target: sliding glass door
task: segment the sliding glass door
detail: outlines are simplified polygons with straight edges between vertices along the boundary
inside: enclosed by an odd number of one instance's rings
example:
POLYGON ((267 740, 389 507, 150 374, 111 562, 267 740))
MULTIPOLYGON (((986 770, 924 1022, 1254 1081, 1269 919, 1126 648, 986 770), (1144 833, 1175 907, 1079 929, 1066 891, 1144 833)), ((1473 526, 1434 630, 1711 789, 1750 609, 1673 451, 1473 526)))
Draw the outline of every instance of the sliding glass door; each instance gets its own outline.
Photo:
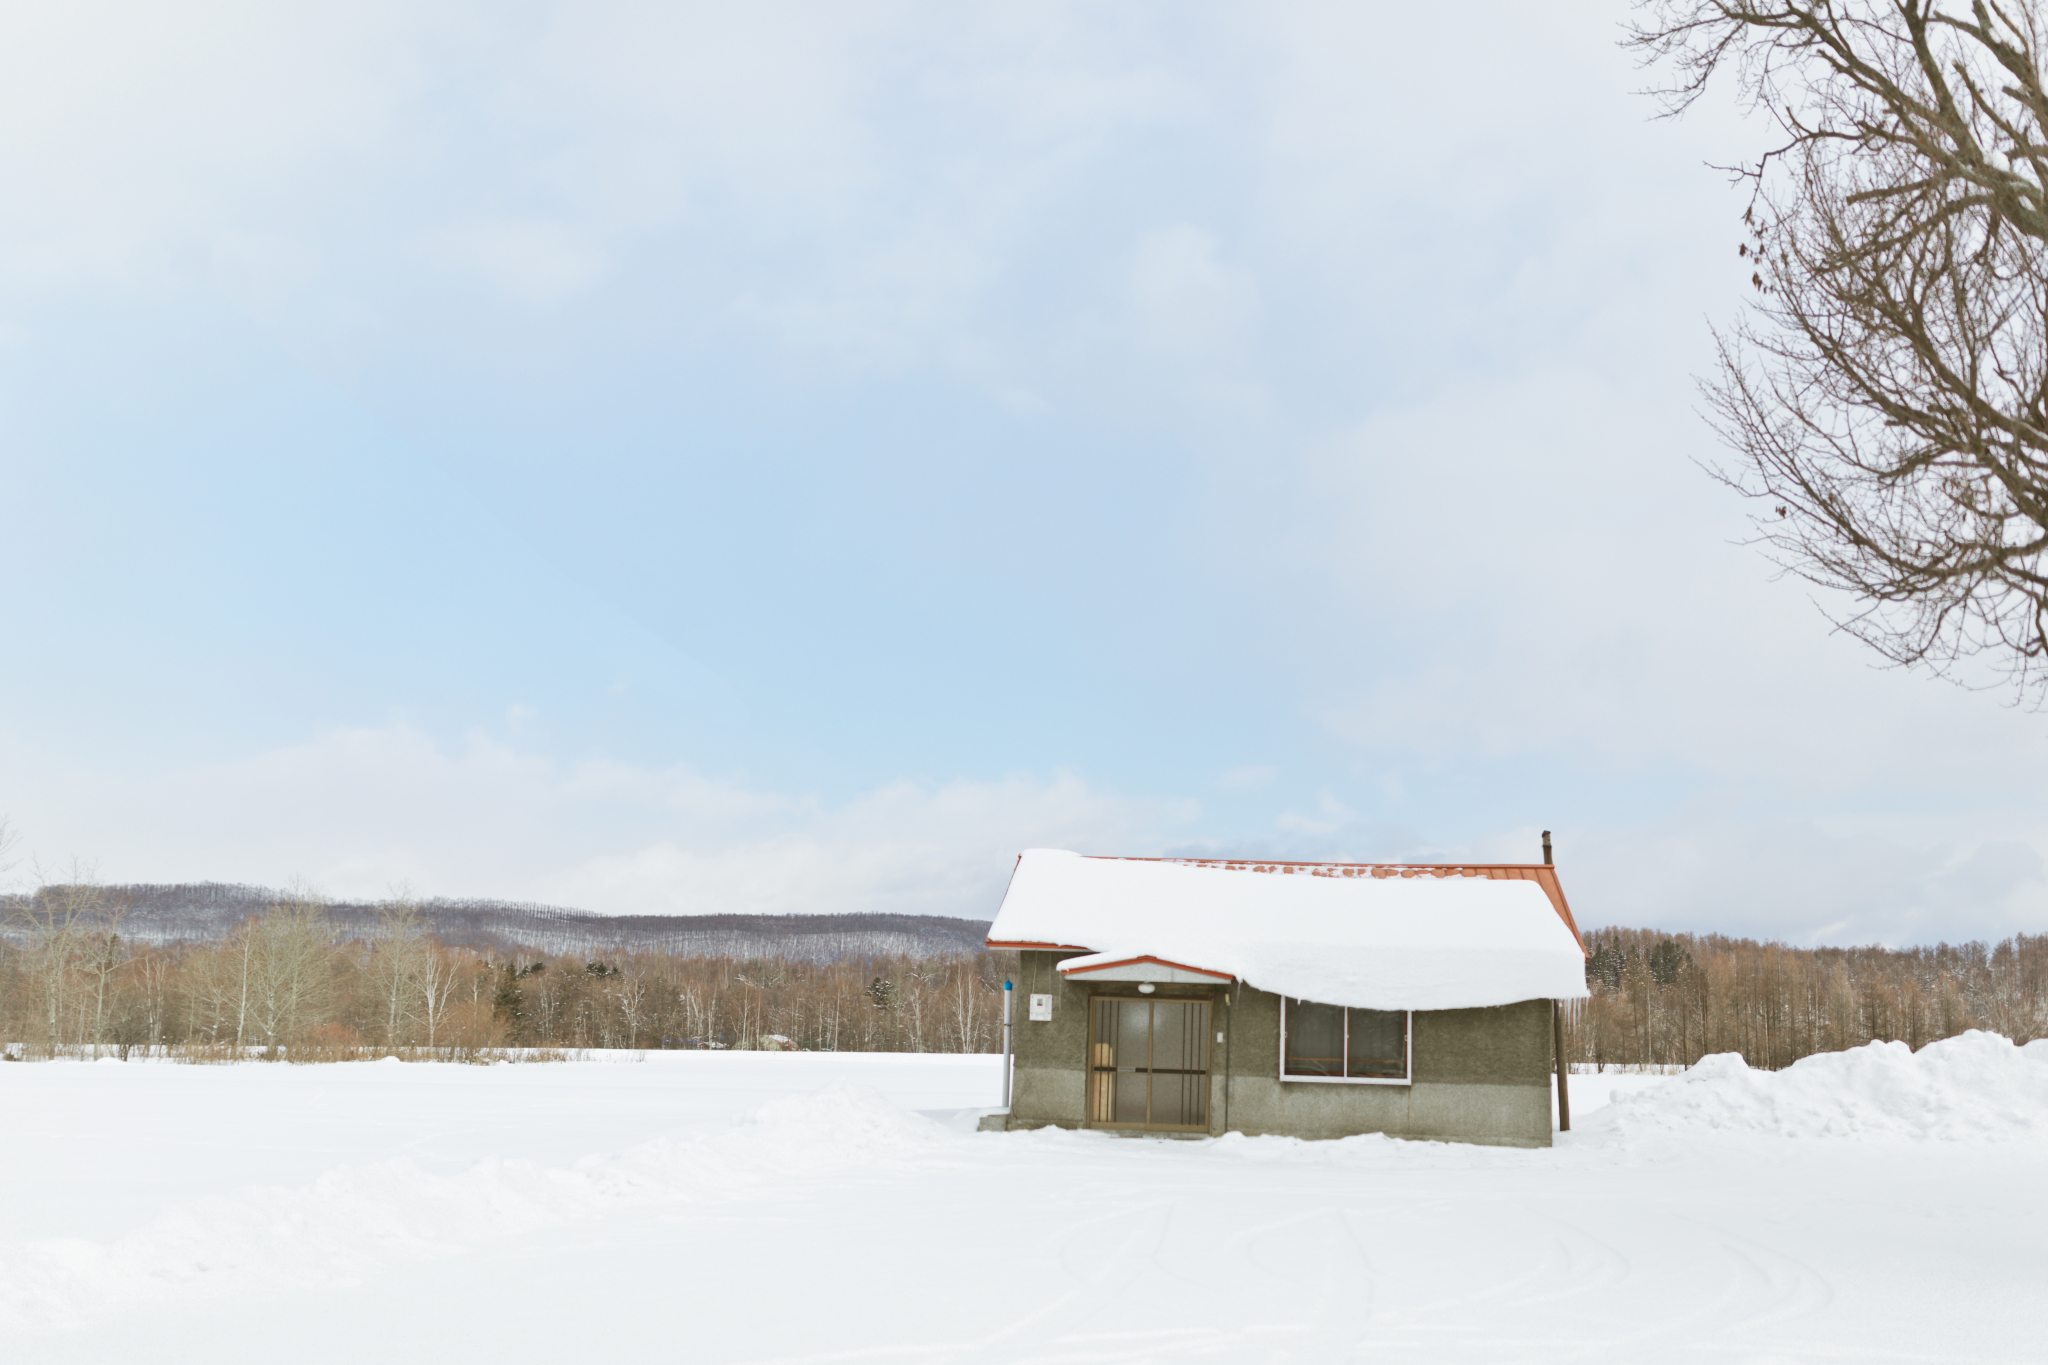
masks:
POLYGON ((1210 1008, 1207 1002, 1097 997, 1091 1013, 1088 1113, 1091 1125, 1169 1129, 1206 1129, 1208 1125, 1210 1008))

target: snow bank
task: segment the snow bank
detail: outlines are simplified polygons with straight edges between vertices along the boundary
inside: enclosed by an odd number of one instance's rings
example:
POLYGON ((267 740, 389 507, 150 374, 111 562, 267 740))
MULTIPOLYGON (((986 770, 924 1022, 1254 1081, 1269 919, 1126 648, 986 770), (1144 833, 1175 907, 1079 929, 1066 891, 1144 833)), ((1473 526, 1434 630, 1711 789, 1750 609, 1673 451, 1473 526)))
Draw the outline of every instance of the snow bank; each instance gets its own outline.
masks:
POLYGON ((1491 1006, 1538 998, 1586 997, 1583 953, 1540 885, 1533 881, 1427 875, 1408 877, 1293 875, 1132 859, 1090 858, 1051 849, 1023 853, 988 938, 992 941, 1057 944, 1123 957, 1150 955, 1191 967, 1235 975, 1253 986, 1288 996, 1364 1008, 1435 1009, 1491 1006))
POLYGON ((250 1188, 176 1208, 111 1243, 73 1237, 24 1242, 0 1249, 0 1328, 70 1326, 110 1308, 173 1301, 190 1295, 352 1283, 392 1260, 432 1259, 626 1208, 673 1205, 748 1194, 835 1169, 889 1167, 965 1139, 938 1123, 898 1107, 871 1088, 837 1081, 813 1093, 776 1099, 739 1118, 728 1132, 695 1138, 665 1138, 562 1166, 493 1158, 454 1174, 432 1174, 404 1159, 331 1170, 307 1186, 250 1188))
POLYGON ((857 1163, 866 1165, 956 1141, 961 1136, 935 1121, 897 1106, 873 1088, 837 1081, 813 1093, 787 1096, 767 1103, 740 1120, 723 1142, 729 1148, 780 1157, 811 1170, 827 1165, 857 1163))
POLYGON ((1711 1055, 1682 1075, 1633 1094, 1618 1095, 1589 1127, 1707 1130, 1809 1139, 1881 1137, 1922 1141, 2048 1140, 2048 1039, 2018 1047, 1996 1034, 1973 1031, 1913 1051, 1903 1042, 1874 1042, 1858 1048, 1808 1057, 1779 1072, 1751 1070, 1737 1054, 1711 1055))

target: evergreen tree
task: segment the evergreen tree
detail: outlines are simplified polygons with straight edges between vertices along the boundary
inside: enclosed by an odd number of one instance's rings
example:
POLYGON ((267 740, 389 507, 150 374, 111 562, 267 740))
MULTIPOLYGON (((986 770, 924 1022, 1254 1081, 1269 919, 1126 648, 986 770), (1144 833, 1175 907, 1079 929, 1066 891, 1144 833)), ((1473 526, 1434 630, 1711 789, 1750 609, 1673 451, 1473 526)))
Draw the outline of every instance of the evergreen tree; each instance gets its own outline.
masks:
POLYGON ((1670 939, 1664 939, 1655 945, 1648 956, 1648 964, 1653 980, 1659 985, 1669 985, 1675 983, 1685 969, 1691 965, 1691 955, 1684 947, 1670 939))

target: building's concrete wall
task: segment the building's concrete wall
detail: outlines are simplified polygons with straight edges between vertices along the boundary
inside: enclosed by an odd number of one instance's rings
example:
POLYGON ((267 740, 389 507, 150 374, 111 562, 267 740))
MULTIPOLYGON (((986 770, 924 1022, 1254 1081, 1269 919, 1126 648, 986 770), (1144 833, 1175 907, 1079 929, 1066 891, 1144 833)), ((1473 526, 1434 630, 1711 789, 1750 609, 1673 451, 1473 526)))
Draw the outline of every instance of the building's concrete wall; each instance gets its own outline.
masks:
POLYGON ((1085 1120, 1085 1064, 1089 991, 1065 982, 1053 964, 1077 954, 1027 950, 1022 952, 1013 1005, 1013 1075, 1010 1127, 1058 1126, 1079 1127, 1085 1120), (1033 1023, 1028 1020, 1028 1000, 1036 992, 1055 996, 1051 1021, 1033 1023))
MULTIPOLYGON (((1551 1002, 1538 999, 1496 1008, 1417 1012, 1413 1019, 1412 1084, 1390 1085, 1284 1082, 1279 1079, 1280 998, 1253 989, 1160 985, 1152 999, 1211 999, 1213 1027, 1226 1039, 1212 1051, 1211 1130, 1321 1138, 1367 1133, 1544 1147, 1551 1143, 1551 1002)), ((1053 964, 1071 954, 1025 950, 1016 986, 1015 1073, 1008 1127, 1079 1126, 1085 1122, 1085 1056, 1090 998, 1096 994, 1135 994, 1135 987, 1092 988, 1062 979, 1053 964), (1054 995, 1053 1020, 1029 1023, 1027 1001, 1032 992, 1054 995)))

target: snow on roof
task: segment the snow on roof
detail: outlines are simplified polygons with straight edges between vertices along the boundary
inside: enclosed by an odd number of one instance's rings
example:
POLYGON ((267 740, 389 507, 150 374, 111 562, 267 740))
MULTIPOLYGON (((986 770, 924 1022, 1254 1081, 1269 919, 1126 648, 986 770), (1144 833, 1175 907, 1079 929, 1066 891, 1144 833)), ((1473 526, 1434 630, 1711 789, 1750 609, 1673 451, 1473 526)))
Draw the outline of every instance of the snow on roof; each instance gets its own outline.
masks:
POLYGON ((1369 865, 1232 863, 1088 857, 1061 850, 1029 850, 1020 857, 988 938, 992 946, 1086 948, 1104 960, 1150 956, 1238 977, 1254 987, 1292 997, 1365 1008, 1436 1009, 1490 1006, 1530 999, 1585 997, 1584 954, 1561 898, 1534 877, 1503 877, 1497 868, 1376 868, 1369 865))

